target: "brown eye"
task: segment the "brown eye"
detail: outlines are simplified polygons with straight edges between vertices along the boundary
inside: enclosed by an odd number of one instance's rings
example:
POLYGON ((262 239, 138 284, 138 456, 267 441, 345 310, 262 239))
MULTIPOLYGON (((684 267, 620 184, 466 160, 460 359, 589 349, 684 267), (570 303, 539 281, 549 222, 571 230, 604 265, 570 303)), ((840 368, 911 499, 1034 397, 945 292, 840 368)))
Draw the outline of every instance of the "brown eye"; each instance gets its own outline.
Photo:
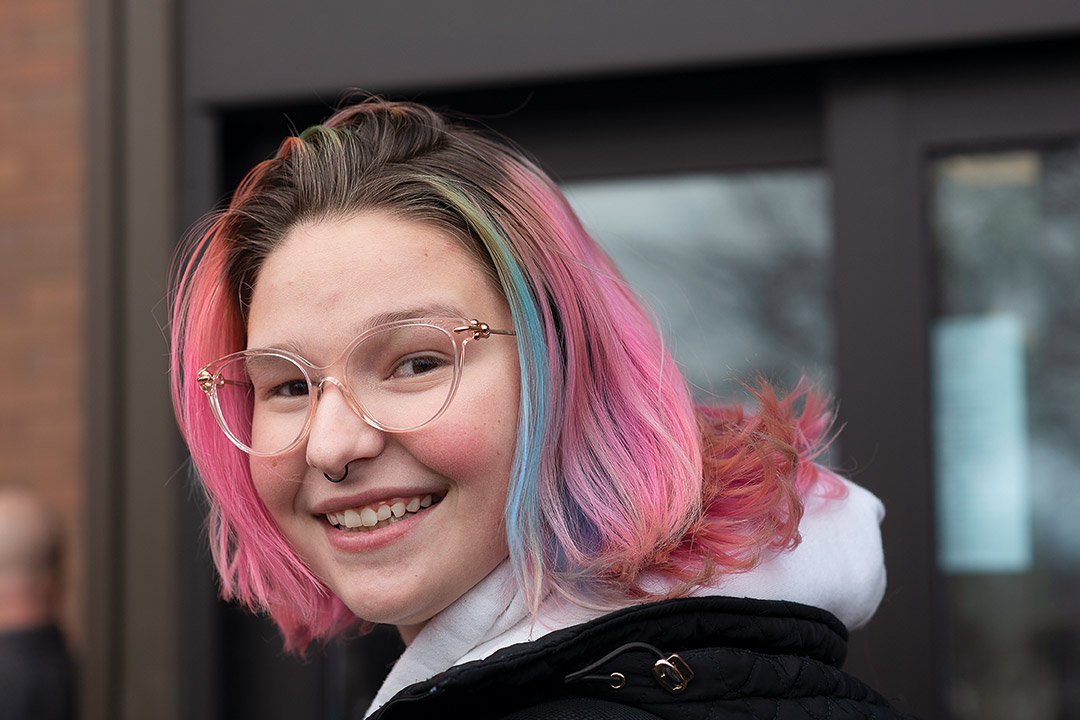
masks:
POLYGON ((306 396, 309 393, 307 381, 302 379, 298 379, 282 383, 271 389, 267 396, 290 397, 306 396))
POLYGON ((422 375, 436 370, 444 366, 447 363, 440 357, 430 356, 416 356, 407 358, 397 364, 391 377, 405 377, 422 375))

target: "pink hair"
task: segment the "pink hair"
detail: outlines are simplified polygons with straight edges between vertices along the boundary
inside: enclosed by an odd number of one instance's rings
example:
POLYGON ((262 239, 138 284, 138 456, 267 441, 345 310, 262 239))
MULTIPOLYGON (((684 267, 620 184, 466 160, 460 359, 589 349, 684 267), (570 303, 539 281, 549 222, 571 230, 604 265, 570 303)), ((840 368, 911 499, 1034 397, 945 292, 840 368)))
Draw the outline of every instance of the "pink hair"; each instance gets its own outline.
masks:
POLYGON ((301 649, 314 639, 327 638, 358 620, 308 569, 282 536, 256 494, 245 455, 220 432, 195 377, 205 363, 245 346, 244 304, 262 261, 298 221, 379 210, 433 223, 456 236, 490 268, 512 307, 522 369, 521 415, 506 511, 508 542, 523 591, 534 608, 551 591, 591 606, 612 607, 650 595, 642 583, 644 573, 661 573, 675 579, 679 591, 756 565, 766 553, 796 546, 803 494, 821 475, 812 463, 832 419, 821 397, 804 386, 782 399, 762 382, 755 413, 738 408, 694 407, 685 382, 644 310, 607 256, 587 234, 555 184, 521 153, 419 105, 370 101, 347 107, 323 125, 286 140, 276 156, 256 167, 237 190, 229 208, 195 229, 178 268, 173 305, 172 395, 180 425, 211 505, 209 533, 223 595, 276 619, 290 648, 301 649))
POLYGON ((584 604, 615 608, 631 597, 651 597, 641 584, 642 574, 659 572, 679 581, 680 592, 722 574, 753 569, 766 552, 786 550, 798 545, 803 493, 821 477, 837 495, 844 487, 813 465, 832 420, 824 398, 804 384, 781 400, 764 380, 755 392, 759 407, 752 414, 739 407, 694 407, 687 386, 642 305, 606 254, 587 233, 557 187, 535 166, 525 162, 511 169, 513 200, 504 205, 529 208, 503 225, 518 230, 509 240, 521 265, 532 272, 534 287, 542 288, 546 355, 539 359, 551 391, 537 478, 521 473, 512 479, 508 513, 508 536, 523 584, 535 604, 551 589, 584 604))

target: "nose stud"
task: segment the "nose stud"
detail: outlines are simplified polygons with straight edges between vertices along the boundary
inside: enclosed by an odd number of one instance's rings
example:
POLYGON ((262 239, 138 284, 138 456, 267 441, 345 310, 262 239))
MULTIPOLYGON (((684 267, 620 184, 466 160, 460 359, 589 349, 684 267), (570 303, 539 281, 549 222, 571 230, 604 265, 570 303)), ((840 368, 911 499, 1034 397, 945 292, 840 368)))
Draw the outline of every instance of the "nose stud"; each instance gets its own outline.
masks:
POLYGON ((348 476, 349 468, 348 464, 345 465, 344 474, 339 478, 333 478, 328 474, 324 472, 323 474, 325 478, 329 481, 333 483, 340 483, 348 476))

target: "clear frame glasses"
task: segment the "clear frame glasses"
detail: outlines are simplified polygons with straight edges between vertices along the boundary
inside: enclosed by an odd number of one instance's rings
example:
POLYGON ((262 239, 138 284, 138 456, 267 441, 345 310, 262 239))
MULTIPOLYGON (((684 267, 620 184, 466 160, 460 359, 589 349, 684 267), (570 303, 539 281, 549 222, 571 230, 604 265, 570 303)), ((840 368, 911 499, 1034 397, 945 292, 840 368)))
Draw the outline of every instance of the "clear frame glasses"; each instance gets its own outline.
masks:
POLYGON ((237 352, 210 363, 198 372, 197 379, 222 430, 235 445, 251 455, 264 456, 288 452, 301 443, 309 432, 318 402, 329 384, 337 386, 352 410, 371 426, 387 432, 401 433, 416 430, 436 420, 449 406, 460 382, 466 344, 496 335, 514 336, 514 331, 494 329, 481 321, 439 318, 396 321, 371 328, 352 341, 334 363, 318 368, 297 354, 280 349, 254 349, 237 352), (340 377, 327 374, 330 369, 340 370, 340 377))

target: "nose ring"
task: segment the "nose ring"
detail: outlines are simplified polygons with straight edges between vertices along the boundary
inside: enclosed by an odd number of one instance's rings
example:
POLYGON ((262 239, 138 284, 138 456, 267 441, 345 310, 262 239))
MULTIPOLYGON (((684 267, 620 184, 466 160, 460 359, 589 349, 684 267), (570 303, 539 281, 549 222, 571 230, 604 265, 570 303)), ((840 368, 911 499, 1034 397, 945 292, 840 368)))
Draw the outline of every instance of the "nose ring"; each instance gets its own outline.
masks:
POLYGON ((348 464, 345 465, 344 474, 339 478, 333 478, 328 474, 324 472, 323 474, 325 478, 329 481, 333 483, 340 483, 348 476, 349 468, 348 464))

